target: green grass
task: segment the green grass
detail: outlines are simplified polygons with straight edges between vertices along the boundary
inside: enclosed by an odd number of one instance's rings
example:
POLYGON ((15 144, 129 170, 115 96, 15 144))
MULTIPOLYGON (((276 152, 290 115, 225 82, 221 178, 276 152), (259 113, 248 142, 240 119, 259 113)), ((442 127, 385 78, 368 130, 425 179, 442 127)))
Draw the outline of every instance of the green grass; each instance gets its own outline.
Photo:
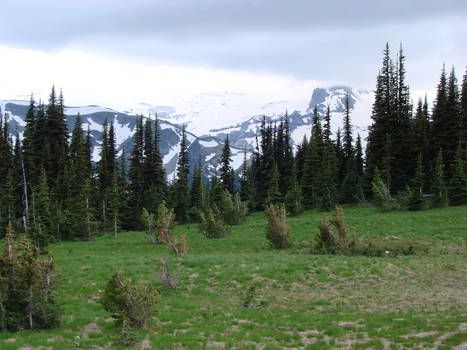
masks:
POLYGON ((310 211, 288 221, 293 233, 294 248, 282 251, 272 250, 265 238, 266 219, 264 213, 256 213, 248 217, 245 224, 232 228, 231 234, 225 238, 210 240, 204 238, 195 225, 177 226, 174 233, 185 233, 192 250, 183 259, 169 255, 167 247, 152 244, 144 232, 124 232, 116 241, 110 233, 101 235, 88 242, 60 242, 49 247, 55 257, 59 281, 59 297, 63 312, 60 328, 48 331, 0 333, 1 350, 18 349, 27 345, 31 347, 47 346, 56 349, 118 349, 118 330, 98 300, 115 268, 121 270, 135 282, 149 279, 161 292, 161 302, 147 329, 137 330, 139 343, 133 347, 140 350, 144 344, 157 349, 185 348, 190 349, 220 348, 263 349, 297 348, 308 349, 351 348, 355 349, 448 348, 467 342, 467 206, 416 212, 399 212, 381 213, 372 208, 346 208, 346 220, 359 237, 393 237, 424 240, 431 248, 427 253, 407 256, 377 258, 357 256, 312 255, 306 252, 306 243, 315 238, 323 212, 310 211), (177 276, 181 290, 166 290, 158 280, 157 269, 159 258, 167 258, 172 272, 177 276), (252 285, 256 288, 249 309, 242 307, 252 285))

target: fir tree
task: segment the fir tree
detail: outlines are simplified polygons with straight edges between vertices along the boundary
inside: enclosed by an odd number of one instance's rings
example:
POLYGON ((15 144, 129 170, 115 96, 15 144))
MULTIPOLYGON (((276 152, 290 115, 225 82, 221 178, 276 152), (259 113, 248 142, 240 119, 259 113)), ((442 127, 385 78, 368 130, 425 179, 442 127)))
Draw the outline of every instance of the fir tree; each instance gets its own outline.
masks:
POLYGON ((282 198, 282 196, 279 190, 279 177, 280 177, 276 162, 275 164, 274 162, 273 173, 269 183, 266 201, 265 203, 267 207, 268 206, 272 204, 277 204, 281 202, 282 198))
POLYGON ((464 169, 463 152, 461 142, 459 142, 451 172, 452 176, 449 182, 448 192, 449 200, 450 205, 463 205, 467 203, 467 183, 465 174, 464 169))
POLYGON ((142 116, 136 119, 135 133, 133 137, 134 142, 132 151, 130 157, 130 161, 128 177, 130 181, 129 190, 129 206, 134 211, 130 218, 133 222, 132 227, 137 227, 143 206, 144 183, 143 166, 143 133, 142 116))
POLYGON ((446 187, 444 175, 444 163, 442 153, 442 149, 440 149, 437 155, 435 163, 434 176, 432 188, 432 192, 433 196, 432 201, 432 206, 436 208, 446 207, 448 203, 447 187, 446 187))
POLYGON ((247 151, 245 148, 244 153, 244 160, 243 160, 239 183, 240 187, 240 196, 241 200, 245 202, 249 202, 251 198, 251 188, 249 170, 247 163, 247 151))
POLYGON ((419 153, 416 170, 415 177, 412 179, 410 189, 410 196, 408 206, 408 210, 419 210, 423 209, 423 181, 424 177, 423 168, 422 157, 421 153, 419 153))
POLYGON ((177 166, 177 177, 175 185, 175 198, 174 209, 177 219, 181 223, 185 223, 188 221, 189 201, 188 174, 189 176, 189 158, 185 127, 186 126, 182 126, 182 131, 180 147, 177 166))
POLYGON ((234 171, 230 165, 232 161, 231 155, 231 151, 229 143, 229 138, 227 134, 222 152, 221 159, 220 179, 225 189, 227 189, 231 195, 234 191, 234 171))
POLYGON ((303 199, 302 192, 300 186, 297 181, 296 174, 296 167, 295 163, 292 170, 292 174, 290 188, 285 197, 285 207, 287 211, 291 216, 295 216, 303 212, 303 199))

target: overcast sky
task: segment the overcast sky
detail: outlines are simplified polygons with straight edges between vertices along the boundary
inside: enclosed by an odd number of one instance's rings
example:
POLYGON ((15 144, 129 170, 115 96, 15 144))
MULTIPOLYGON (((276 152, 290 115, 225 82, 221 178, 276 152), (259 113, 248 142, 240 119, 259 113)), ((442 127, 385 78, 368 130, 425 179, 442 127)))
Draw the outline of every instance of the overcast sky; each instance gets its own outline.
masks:
POLYGON ((317 80, 320 84, 343 83, 359 88, 374 89, 376 75, 381 64, 383 46, 389 41, 394 54, 402 41, 407 58, 408 81, 413 91, 432 91, 436 86, 443 62, 449 68, 454 64, 460 81, 467 65, 467 0, 394 0, 390 1, 362 0, 195 0, 1 0, 0 5, 0 99, 21 98, 33 91, 38 95, 47 93, 52 84, 64 88, 66 102, 73 104, 129 104, 139 101, 154 103, 171 95, 215 91, 280 91, 279 86, 317 80))

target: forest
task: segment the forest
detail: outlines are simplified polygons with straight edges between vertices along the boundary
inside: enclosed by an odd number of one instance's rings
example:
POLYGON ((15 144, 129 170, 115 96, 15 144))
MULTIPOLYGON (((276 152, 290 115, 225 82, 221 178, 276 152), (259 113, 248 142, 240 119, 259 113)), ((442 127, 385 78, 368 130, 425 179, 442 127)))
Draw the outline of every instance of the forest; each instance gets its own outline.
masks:
POLYGON ((159 148, 159 121, 137 116, 132 153, 117 155, 113 123, 105 123, 100 151, 100 160, 92 161, 89 130, 85 131, 78 117, 70 136, 65 121, 63 95, 52 88, 48 104, 38 103, 31 97, 23 138, 11 135, 5 119, 0 120, 0 224, 2 236, 9 222, 19 232, 25 232, 41 250, 45 251, 49 242, 73 239, 91 239, 92 234, 101 230, 136 229, 143 227, 140 219, 143 208, 155 213, 163 200, 174 210, 177 223, 199 222, 201 213, 215 207, 221 211, 223 197, 237 194, 251 211, 263 210, 270 204, 285 203, 288 214, 295 215, 306 209, 319 208, 330 211, 337 204, 360 204, 372 201, 387 209, 405 207, 413 210, 466 204, 467 73, 460 87, 453 67, 448 75, 443 65, 435 102, 431 111, 426 98, 413 105, 406 80, 405 57, 401 46, 396 58, 392 60, 388 44, 384 50, 382 66, 378 73, 366 151, 362 150, 362 140, 352 132, 351 115, 347 99, 342 129, 333 137, 330 125, 330 111, 321 117, 315 108, 310 134, 293 150, 290 139, 287 114, 273 123, 263 120, 252 159, 245 159, 238 181, 231 166, 230 150, 228 136, 225 141, 219 173, 206 181, 202 171, 201 158, 190 174, 186 139, 183 127, 176 177, 173 181, 167 182, 159 148))

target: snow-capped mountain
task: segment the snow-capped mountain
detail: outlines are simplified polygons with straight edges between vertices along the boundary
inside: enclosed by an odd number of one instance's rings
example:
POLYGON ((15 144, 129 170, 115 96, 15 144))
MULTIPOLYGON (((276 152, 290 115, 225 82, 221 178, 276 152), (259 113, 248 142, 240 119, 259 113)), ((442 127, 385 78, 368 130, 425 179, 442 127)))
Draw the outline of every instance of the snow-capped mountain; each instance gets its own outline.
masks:
MULTIPOLYGON (((238 171, 241 167, 245 154, 249 160, 255 145, 255 137, 259 132, 259 128, 264 115, 268 121, 278 120, 288 110, 292 140, 295 145, 302 141, 304 135, 309 136, 311 131, 311 116, 315 105, 322 116, 329 104, 331 111, 331 122, 334 133, 342 124, 344 97, 349 94, 349 103, 352 110, 351 116, 354 133, 360 133, 363 139, 367 136, 367 130, 373 96, 370 92, 343 86, 336 86, 327 88, 315 88, 310 97, 300 103, 294 98, 260 105, 245 94, 235 93, 203 94, 202 98, 193 100, 192 104, 184 102, 181 107, 173 106, 158 106, 140 103, 136 108, 122 112, 94 105, 77 107, 66 107, 67 126, 70 133, 78 114, 80 114, 84 129, 90 128, 93 148, 92 152, 94 161, 98 161, 104 120, 114 123, 118 150, 125 149, 128 156, 131 151, 135 126, 135 115, 141 114, 154 120, 154 114, 158 114, 161 131, 160 149, 169 181, 174 177, 177 162, 181 136, 181 128, 184 123, 187 127, 188 148, 192 165, 201 158, 205 175, 211 175, 217 171, 224 140, 228 134, 232 152, 232 167, 238 171)), ((0 101, 0 111, 6 118, 13 134, 17 129, 21 137, 25 124, 24 119, 29 105, 29 101, 0 101)))

